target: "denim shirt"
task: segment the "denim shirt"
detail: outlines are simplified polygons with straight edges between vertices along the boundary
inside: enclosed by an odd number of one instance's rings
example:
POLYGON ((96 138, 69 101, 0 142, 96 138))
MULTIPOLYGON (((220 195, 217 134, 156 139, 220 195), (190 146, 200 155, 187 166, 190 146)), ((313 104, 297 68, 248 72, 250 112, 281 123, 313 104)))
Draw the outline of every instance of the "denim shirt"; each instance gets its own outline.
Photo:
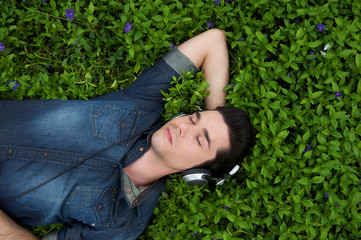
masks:
POLYGON ((87 101, 73 100, 46 100, 0 101, 0 207, 3 210, 17 221, 30 225, 40 225, 65 222, 66 226, 57 233, 57 239, 136 239, 145 229, 157 204, 159 197, 165 186, 165 178, 159 179, 150 186, 142 189, 137 189, 123 170, 144 154, 149 148, 149 135, 153 130, 146 130, 159 120, 164 106, 160 90, 167 91, 173 76, 179 77, 181 70, 198 70, 188 58, 175 49, 157 61, 155 65, 143 72, 139 78, 128 88, 101 96, 87 101), (40 184, 94 153, 115 143, 119 144, 87 160, 37 189, 10 201, 1 201, 12 197, 40 184))

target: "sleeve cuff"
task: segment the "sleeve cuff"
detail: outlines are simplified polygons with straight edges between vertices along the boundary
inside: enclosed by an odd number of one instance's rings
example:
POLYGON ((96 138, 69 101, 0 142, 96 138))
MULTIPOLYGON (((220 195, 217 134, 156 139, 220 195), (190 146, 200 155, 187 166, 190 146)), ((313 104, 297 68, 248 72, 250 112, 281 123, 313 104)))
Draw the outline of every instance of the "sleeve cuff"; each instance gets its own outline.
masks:
POLYGON ((189 58, 179 51, 177 47, 173 47, 175 48, 173 50, 168 52, 162 57, 167 64, 175 71, 180 75, 183 75, 182 70, 183 69, 186 73, 192 70, 193 70, 194 73, 201 71, 200 70, 189 58))

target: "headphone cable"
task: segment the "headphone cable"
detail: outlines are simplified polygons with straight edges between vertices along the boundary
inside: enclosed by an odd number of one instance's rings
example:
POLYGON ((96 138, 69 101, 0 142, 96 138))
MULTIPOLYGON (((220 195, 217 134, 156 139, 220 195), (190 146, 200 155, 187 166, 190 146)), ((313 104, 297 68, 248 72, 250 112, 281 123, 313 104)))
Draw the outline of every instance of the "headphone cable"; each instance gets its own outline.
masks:
POLYGON ((47 180, 43 182, 38 185, 27 190, 22 193, 16 195, 12 197, 6 199, 0 200, 0 202, 5 202, 10 201, 25 195, 39 188, 48 183, 61 176, 75 167, 79 165, 89 159, 101 153, 106 151, 111 148, 134 137, 153 129, 160 126, 164 124, 165 123, 161 123, 153 126, 131 136, 125 139, 120 141, 100 150, 89 156, 81 160, 69 167, 65 169, 61 172, 47 180))

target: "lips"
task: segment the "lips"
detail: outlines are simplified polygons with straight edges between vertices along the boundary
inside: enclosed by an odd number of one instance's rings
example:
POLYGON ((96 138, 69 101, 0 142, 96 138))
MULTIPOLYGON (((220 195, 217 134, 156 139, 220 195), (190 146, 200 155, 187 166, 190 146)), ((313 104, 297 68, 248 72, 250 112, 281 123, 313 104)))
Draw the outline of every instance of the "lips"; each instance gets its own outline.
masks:
POLYGON ((167 139, 170 143, 171 145, 172 143, 172 138, 171 133, 169 128, 167 127, 165 131, 165 135, 167 139))

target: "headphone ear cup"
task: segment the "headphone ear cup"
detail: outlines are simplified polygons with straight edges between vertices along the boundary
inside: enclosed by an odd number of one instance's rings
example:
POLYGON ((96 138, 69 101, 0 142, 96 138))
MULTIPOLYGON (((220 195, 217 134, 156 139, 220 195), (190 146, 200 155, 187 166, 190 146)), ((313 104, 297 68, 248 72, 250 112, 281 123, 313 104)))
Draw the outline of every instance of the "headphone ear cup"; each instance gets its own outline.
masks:
POLYGON ((182 173, 182 179, 190 186, 201 186, 208 183, 208 182, 211 178, 211 171, 207 169, 190 169, 183 172, 182 173))

